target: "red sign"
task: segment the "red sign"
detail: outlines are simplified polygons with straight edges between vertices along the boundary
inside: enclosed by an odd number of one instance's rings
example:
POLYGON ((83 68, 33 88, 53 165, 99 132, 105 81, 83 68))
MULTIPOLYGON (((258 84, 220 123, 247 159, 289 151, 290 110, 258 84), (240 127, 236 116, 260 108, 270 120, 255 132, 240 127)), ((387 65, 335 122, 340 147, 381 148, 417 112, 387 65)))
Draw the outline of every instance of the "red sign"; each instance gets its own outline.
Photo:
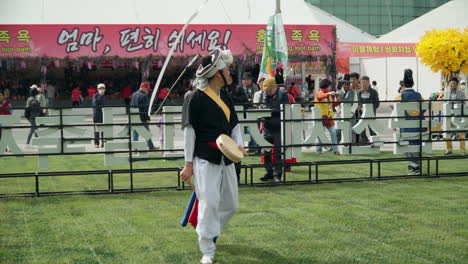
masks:
MULTIPOLYGON (((159 56, 166 56, 173 45, 178 34, 183 25, 0 25, 0 57, 13 57, 44 56, 58 58, 70 57, 74 58, 84 56, 93 57, 102 56, 141 57, 150 55, 159 56)), ((177 46, 175 55, 205 54, 214 49, 220 47, 230 49, 234 55, 251 54, 261 54, 263 49, 263 43, 265 36, 265 25, 190 25, 177 46)), ((336 38, 333 25, 285 25, 286 36, 290 53, 319 56, 326 55, 332 56, 336 38)))
POLYGON ((336 58, 358 57, 415 57, 415 43, 360 43, 342 42, 338 42, 337 45, 336 58))

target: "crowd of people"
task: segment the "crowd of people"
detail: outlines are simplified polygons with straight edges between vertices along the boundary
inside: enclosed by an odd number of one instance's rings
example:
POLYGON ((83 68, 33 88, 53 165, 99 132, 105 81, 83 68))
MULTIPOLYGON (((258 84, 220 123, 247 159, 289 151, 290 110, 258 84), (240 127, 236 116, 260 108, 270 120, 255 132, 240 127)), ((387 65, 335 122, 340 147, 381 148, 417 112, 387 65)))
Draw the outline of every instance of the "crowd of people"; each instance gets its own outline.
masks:
MULTIPOLYGON (((280 161, 281 157, 279 150, 281 145, 279 113, 279 105, 283 103, 307 103, 310 98, 304 98, 301 89, 297 88, 295 82, 291 82, 286 86, 283 76, 279 75, 267 80, 263 78, 258 79, 258 72, 247 72, 242 75, 240 83, 236 84, 237 78, 233 78, 233 82, 226 86, 234 105, 245 105, 250 108, 268 108, 273 109, 271 120, 264 120, 260 122, 261 130, 266 140, 276 146, 272 152, 262 151, 257 143, 251 138, 248 145, 249 152, 263 155, 265 163, 280 161)), ((319 83, 319 90, 314 92, 314 81, 309 74, 304 80, 308 89, 305 94, 310 94, 311 101, 320 109, 323 125, 328 132, 332 143, 326 150, 340 156, 338 145, 341 141, 341 133, 336 127, 334 119, 336 114, 343 109, 338 106, 342 103, 356 104, 356 109, 352 115, 352 126, 356 124, 362 115, 364 104, 371 104, 375 115, 380 105, 380 100, 376 80, 371 82, 368 76, 354 72, 349 74, 345 74, 338 79, 336 86, 328 79, 322 79, 319 83)), ((30 85, 26 105, 25 116, 32 126, 25 143, 30 144, 32 136, 36 136, 36 117, 47 115, 47 108, 54 107, 61 89, 54 80, 41 85, 30 85)), ((82 86, 77 86, 70 91, 70 101, 72 106, 76 107, 85 104, 93 107, 93 120, 95 124, 102 123, 102 108, 106 103, 106 98, 113 96, 106 83, 114 85, 113 81, 99 83, 96 87, 89 84, 85 91, 82 86)), ((152 90, 149 82, 144 82, 137 86, 134 82, 124 82, 119 93, 119 98, 123 99, 127 110, 131 108, 138 108, 140 112, 140 118, 145 128, 149 129, 149 120, 146 112, 152 90)), ((441 90, 432 94, 431 99, 450 99, 454 109, 456 100, 464 99, 465 80, 461 82, 455 77, 450 80, 447 91, 443 85, 441 90)), ((0 109, 0 114, 11 114, 12 110, 4 110, 12 107, 10 99, 14 93, 2 82, 0 109)), ((453 154, 452 139, 460 141, 460 151, 465 154, 465 133, 459 133, 451 133, 447 140, 447 148, 446 155, 453 154)), ((359 134, 352 132, 352 144, 359 145, 366 145, 370 143, 369 137, 377 134, 369 128, 369 136, 365 131, 359 134)), ((281 173, 273 166, 268 166, 266 175, 260 179, 280 181, 281 173)), ((167 87, 161 87, 156 97, 159 103, 170 93, 167 87)), ((104 147, 104 142, 102 133, 95 132, 95 148, 104 147)), ((396 100, 403 100, 401 95, 409 85, 402 80, 398 89, 399 95, 396 100)), ((192 80, 187 79, 182 81, 186 91, 191 89, 192 80)), ((154 144, 150 138, 147 142, 150 150, 157 150, 154 144)), ((319 143, 316 149, 318 154, 322 154, 324 147, 319 143)), ((139 137, 138 132, 134 130, 132 139, 137 141, 139 137)), ((244 133, 250 134, 250 130, 246 127, 244 133)))

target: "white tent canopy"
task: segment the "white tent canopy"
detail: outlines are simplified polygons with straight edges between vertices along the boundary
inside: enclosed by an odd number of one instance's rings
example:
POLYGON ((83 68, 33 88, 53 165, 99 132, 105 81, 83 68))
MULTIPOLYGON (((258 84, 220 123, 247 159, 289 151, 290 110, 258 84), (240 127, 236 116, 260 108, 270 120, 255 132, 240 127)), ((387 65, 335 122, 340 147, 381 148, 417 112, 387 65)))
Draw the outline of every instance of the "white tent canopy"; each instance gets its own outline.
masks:
MULTIPOLYGON (((0 1, 0 24, 184 24, 188 19, 206 0, 83 0, 79 1, 61 0, 16 0, 14 1, 0 1)), ((274 14, 276 7, 276 0, 208 0, 206 4, 200 11, 199 15, 193 20, 191 24, 266 24, 270 15, 274 14)), ((351 25, 301 0, 281 0, 281 6, 284 24, 310 25, 314 24, 325 25, 337 25, 337 38, 341 41, 352 42, 367 42, 374 41, 374 37, 351 25)))
MULTIPOLYGON (((427 98, 431 93, 440 89, 441 77, 440 73, 433 73, 430 68, 422 64, 418 58, 403 58, 395 57, 393 58, 361 58, 361 73, 365 74, 370 76, 371 80, 377 80, 378 84, 380 97, 385 98, 382 94, 387 96, 389 100, 394 99, 397 94, 398 84, 403 77, 403 70, 408 67, 414 71, 415 88, 421 92, 423 96, 427 98)), ((452 0, 420 17, 386 34, 374 41, 377 43, 417 43, 426 31, 434 29, 457 28, 462 29, 468 26, 468 18, 467 14, 468 6, 468 0, 452 0)))

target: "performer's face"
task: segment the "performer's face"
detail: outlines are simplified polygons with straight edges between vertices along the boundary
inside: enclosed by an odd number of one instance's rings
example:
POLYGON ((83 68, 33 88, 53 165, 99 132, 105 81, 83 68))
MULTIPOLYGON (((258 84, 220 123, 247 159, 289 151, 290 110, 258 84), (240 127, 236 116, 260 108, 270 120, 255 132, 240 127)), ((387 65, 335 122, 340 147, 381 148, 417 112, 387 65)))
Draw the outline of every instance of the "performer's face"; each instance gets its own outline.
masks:
POLYGON ((231 85, 233 81, 228 67, 225 67, 222 72, 222 73, 224 76, 227 83, 225 84, 227 85, 231 85))

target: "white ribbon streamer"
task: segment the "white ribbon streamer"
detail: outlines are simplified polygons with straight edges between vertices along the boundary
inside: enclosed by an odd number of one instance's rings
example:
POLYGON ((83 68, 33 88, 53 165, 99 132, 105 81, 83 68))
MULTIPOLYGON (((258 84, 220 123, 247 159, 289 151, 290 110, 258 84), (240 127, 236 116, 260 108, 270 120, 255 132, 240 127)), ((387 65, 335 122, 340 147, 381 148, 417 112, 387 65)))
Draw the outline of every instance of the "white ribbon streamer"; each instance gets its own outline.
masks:
POLYGON ((159 87, 161 81, 167 66, 177 46, 180 41, 181 36, 183 35, 187 27, 192 20, 197 16, 200 11, 209 0, 205 0, 194 14, 190 17, 181 30, 178 35, 164 63, 154 88, 153 91, 150 102, 148 112, 148 116, 152 115, 151 114, 151 110, 155 100, 159 87))

